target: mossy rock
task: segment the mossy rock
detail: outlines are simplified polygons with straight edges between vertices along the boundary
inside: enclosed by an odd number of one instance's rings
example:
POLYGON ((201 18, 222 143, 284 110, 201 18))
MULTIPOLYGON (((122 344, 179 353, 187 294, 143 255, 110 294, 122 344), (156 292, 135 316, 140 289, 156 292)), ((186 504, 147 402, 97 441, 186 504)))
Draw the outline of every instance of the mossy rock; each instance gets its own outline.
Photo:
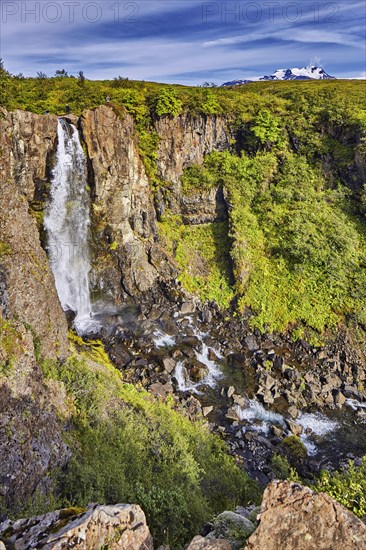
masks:
POLYGON ((254 526, 257 526, 258 522, 257 517, 260 512, 261 508, 260 506, 255 506, 248 516, 248 519, 252 522, 254 526))
POLYGON ((214 527, 212 532, 207 537, 211 539, 225 539, 229 541, 233 550, 237 550, 242 549, 245 542, 254 531, 256 526, 247 518, 241 515, 231 511, 225 511, 218 516, 214 521, 214 527))
POLYGON ((308 456, 306 448, 302 442, 299 437, 292 435, 284 438, 281 445, 285 455, 288 461, 292 467, 302 466, 305 462, 308 456))

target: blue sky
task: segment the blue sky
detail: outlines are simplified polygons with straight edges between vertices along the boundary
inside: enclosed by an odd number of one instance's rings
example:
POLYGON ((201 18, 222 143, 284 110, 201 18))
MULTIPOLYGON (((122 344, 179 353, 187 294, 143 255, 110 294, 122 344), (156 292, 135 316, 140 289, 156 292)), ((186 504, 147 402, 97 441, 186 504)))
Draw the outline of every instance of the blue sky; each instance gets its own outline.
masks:
POLYGON ((15 74, 21 72, 30 77, 40 70, 51 76, 58 69, 64 68, 71 74, 82 69, 88 78, 113 78, 120 75, 128 78, 187 84, 200 84, 205 81, 220 83, 236 78, 257 78, 276 69, 308 65, 315 62, 323 66, 328 73, 341 78, 366 78, 365 40, 366 0, 342 0, 338 2, 323 2, 316 0, 251 0, 226 2, 190 0, 1 0, 1 46, 0 55, 5 61, 6 68, 15 74))

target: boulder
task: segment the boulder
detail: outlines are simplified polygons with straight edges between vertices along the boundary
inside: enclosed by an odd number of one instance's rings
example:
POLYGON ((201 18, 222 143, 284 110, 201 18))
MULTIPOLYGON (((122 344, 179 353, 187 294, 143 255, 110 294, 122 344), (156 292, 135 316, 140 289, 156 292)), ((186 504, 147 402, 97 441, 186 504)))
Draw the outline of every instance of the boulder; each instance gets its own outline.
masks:
POLYGON ((222 539, 230 541, 230 546, 232 550, 238 550, 243 548, 244 543, 256 528, 251 521, 243 515, 230 511, 225 511, 217 516, 214 522, 212 531, 207 535, 207 539, 222 539))
POLYGON ((207 375, 209 371, 208 370, 207 366, 195 359, 192 359, 186 367, 189 374, 189 376, 193 381, 198 382, 204 379, 207 375))
POLYGON ((296 483, 285 481, 273 481, 267 487, 264 493, 261 509, 259 526, 249 539, 245 550, 257 550, 261 549, 270 550, 339 550, 360 550, 366 548, 366 525, 325 493, 317 493, 296 483))
POLYGON ((165 357, 162 359, 162 363, 165 370, 168 374, 170 374, 174 371, 176 364, 174 360, 170 357, 165 357))
POLYGON ((229 399, 230 398, 235 394, 235 388, 234 386, 230 386, 227 391, 227 395, 229 399))
POLYGON ((25 550, 29 548, 41 548, 45 550, 60 550, 66 548, 73 548, 77 550, 87 550, 93 548, 108 548, 112 550, 153 550, 153 542, 146 521, 144 513, 139 506, 127 504, 118 504, 106 506, 92 505, 86 510, 77 509, 73 508, 54 512, 28 519, 21 519, 13 522, 9 520, 0 525, 0 535, 8 546, 17 550, 25 550))
POLYGON ((298 418, 299 414, 299 413, 298 409, 294 406, 293 405, 288 408, 288 413, 294 421, 295 420, 298 418))
POLYGON ((248 350, 250 351, 254 351, 258 350, 258 344, 256 339, 254 335, 249 335, 244 339, 244 343, 248 350))
POLYGON ((181 306, 180 311, 182 315, 187 315, 194 312, 195 310, 195 306, 193 302, 184 302, 181 306))
POLYGON ((234 421, 239 421, 240 419, 239 415, 235 407, 230 407, 225 415, 226 419, 234 421))
POLYGON ((206 406, 202 408, 202 412, 203 416, 207 416, 213 411, 214 407, 212 406, 206 406))
POLYGON ((212 540, 205 538, 201 536, 196 536, 189 545, 186 550, 231 550, 231 544, 226 540, 212 540))
POLYGON ((170 392, 171 394, 172 388, 169 384, 164 384, 164 385, 159 382, 155 382, 149 386, 149 391, 156 397, 161 399, 165 399, 170 392))
POLYGON ((303 428, 302 426, 290 420, 286 420, 286 423, 293 435, 298 436, 302 434, 303 428))
POLYGON ((243 396, 236 394, 235 393, 232 397, 235 404, 239 405, 240 407, 244 408, 246 404, 246 400, 243 396))
POLYGON ((335 404, 337 408, 342 408, 346 401, 346 399, 342 392, 338 391, 337 390, 334 396, 334 404, 335 404))

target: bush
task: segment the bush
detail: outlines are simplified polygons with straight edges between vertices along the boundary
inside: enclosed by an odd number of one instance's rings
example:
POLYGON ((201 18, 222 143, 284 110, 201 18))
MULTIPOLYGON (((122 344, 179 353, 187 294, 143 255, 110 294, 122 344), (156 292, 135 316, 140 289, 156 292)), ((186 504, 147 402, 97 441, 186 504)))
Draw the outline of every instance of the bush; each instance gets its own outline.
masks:
POLYGON ((155 112, 158 117, 167 116, 176 116, 181 113, 182 108, 182 104, 181 100, 177 98, 175 89, 171 86, 167 86, 160 90, 156 99, 155 108, 155 112))
POLYGON ((271 465, 274 473, 278 479, 295 481, 299 481, 299 476, 296 469, 292 468, 286 456, 280 454, 276 454, 272 456, 271 465))
POLYGON ((323 470, 317 483, 312 488, 318 492, 323 491, 327 493, 333 498, 351 511, 357 516, 362 517, 366 515, 366 456, 364 456, 360 466, 355 466, 354 462, 350 461, 348 467, 336 472, 331 472, 323 470))

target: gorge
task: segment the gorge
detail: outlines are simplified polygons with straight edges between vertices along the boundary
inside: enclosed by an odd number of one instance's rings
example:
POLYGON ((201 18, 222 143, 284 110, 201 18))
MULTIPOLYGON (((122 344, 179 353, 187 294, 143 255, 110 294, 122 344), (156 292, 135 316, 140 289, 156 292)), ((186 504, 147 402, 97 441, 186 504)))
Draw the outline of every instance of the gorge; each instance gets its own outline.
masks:
MULTIPOLYGON (((209 105, 222 102, 222 112, 197 113, 182 95, 181 113, 154 115, 142 124, 123 87, 109 105, 88 106, 77 115, 36 114, 6 105, 0 112, 1 137, 0 274, 1 369, 0 404, 1 518, 31 516, 65 506, 85 507, 90 503, 136 502, 144 510, 155 542, 182 549, 215 514, 258 502, 260 490, 277 477, 289 477, 317 486, 320 470, 334 472, 352 461, 361 470, 366 449, 366 360, 364 318, 364 185, 366 170, 362 116, 342 101, 347 92, 342 83, 321 83, 325 96, 333 85, 335 112, 312 89, 285 82, 281 97, 264 82, 250 92, 197 90, 209 105), (231 94, 243 93, 244 111, 223 110, 231 94)), ((158 89, 148 105, 156 105, 162 92, 158 89)))

